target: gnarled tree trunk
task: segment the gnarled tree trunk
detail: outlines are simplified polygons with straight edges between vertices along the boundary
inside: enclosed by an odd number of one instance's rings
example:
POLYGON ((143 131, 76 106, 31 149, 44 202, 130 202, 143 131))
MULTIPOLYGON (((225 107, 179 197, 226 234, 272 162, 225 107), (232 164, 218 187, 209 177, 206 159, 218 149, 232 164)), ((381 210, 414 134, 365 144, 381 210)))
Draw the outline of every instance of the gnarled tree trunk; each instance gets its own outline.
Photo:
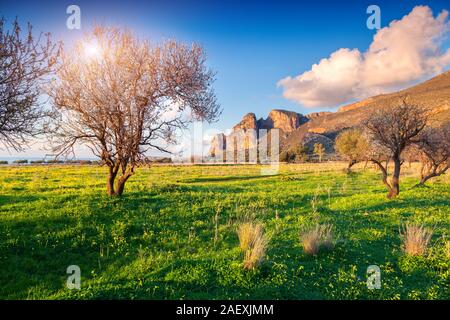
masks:
POLYGON ((395 164, 394 171, 391 183, 389 183, 388 178, 388 165, 389 161, 386 161, 386 165, 385 166, 379 161, 375 159, 371 159, 371 162, 375 164, 380 170, 382 174, 382 180, 383 184, 387 187, 388 193, 387 197, 390 198, 395 198, 398 194, 400 189, 399 188, 399 178, 401 162, 398 162, 399 166, 396 172, 396 166, 395 164))
POLYGON ((351 168, 356 164, 358 163, 358 161, 354 159, 353 159, 351 160, 350 160, 348 164, 347 171, 349 173, 351 172, 351 168))
POLYGON ((120 196, 124 193, 125 184, 130 177, 134 174, 134 167, 127 168, 126 164, 119 165, 118 163, 113 166, 109 166, 109 173, 107 179, 107 194, 110 196, 120 196), (117 177, 120 166, 122 166, 122 176, 117 177))
POLYGON ((128 172, 118 178, 115 193, 115 194, 113 195, 120 196, 123 194, 125 186, 125 182, 126 183, 128 179, 134 173, 130 173, 128 172))
POLYGON ((115 181, 118 171, 119 167, 118 165, 114 165, 110 164, 112 165, 108 165, 109 173, 107 179, 107 193, 110 197, 111 196, 115 195, 115 181))
POLYGON ((425 182, 434 177, 435 177, 439 176, 443 174, 450 168, 449 164, 443 166, 428 164, 430 165, 425 165, 422 167, 421 174, 421 178, 419 182, 416 186, 422 186, 426 183, 425 182))
POLYGON ((399 156, 394 156, 394 169, 391 182, 391 188, 388 194, 388 198, 394 198, 399 194, 400 190, 399 179, 400 179, 401 161, 399 156))
POLYGON ((378 166, 382 173, 382 180, 386 187, 387 187, 390 191, 391 187, 387 179, 388 175, 387 172, 387 168, 384 167, 380 162, 376 160, 372 160, 372 162, 376 164, 378 166))

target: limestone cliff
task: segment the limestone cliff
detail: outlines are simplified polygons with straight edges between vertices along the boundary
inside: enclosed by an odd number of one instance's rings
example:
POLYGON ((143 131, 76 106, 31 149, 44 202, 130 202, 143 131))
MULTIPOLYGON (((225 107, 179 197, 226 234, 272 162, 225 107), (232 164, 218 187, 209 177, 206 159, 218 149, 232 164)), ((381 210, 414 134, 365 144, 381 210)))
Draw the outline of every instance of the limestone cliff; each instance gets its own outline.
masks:
POLYGON ((258 127, 256 117, 254 113, 247 113, 243 118, 238 124, 233 127, 234 132, 235 131, 240 130, 253 129, 257 129, 258 127))

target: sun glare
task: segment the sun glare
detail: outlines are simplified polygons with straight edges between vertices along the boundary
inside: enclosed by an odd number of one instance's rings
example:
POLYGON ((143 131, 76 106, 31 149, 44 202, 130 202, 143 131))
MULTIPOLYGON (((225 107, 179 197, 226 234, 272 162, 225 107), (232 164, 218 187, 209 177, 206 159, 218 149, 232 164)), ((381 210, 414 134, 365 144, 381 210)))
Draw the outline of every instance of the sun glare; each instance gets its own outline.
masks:
POLYGON ((98 44, 92 42, 88 42, 83 45, 84 55, 89 58, 94 58, 99 56, 101 51, 98 45, 98 44))

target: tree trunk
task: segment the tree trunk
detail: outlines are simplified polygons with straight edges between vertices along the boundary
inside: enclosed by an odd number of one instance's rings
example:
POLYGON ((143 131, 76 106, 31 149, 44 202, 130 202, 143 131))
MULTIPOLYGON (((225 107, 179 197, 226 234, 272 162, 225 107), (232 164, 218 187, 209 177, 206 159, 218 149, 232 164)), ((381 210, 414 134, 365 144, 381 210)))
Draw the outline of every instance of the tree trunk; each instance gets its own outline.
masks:
POLYGON ((367 160, 365 161, 364 170, 368 168, 367 167, 369 160, 367 160))
POLYGON ((426 171, 426 173, 424 169, 422 169, 421 173, 421 177, 420 182, 415 186, 422 186, 426 183, 425 182, 434 177, 440 176, 441 175, 445 173, 450 167, 450 165, 448 165, 446 166, 440 170, 438 166, 433 166, 433 168, 426 171))
POLYGON ((358 162, 355 160, 350 160, 348 164, 347 171, 347 173, 351 173, 351 168, 358 162))
POLYGON ((107 193, 110 197, 111 196, 115 195, 115 186, 114 186, 117 173, 114 168, 115 167, 109 167, 109 174, 107 180, 107 193))
POLYGON ((120 177, 117 182, 117 185, 116 190, 114 195, 116 196, 120 196, 123 194, 125 185, 126 182, 131 175, 132 174, 126 173, 120 177))
POLYGON ((422 176, 419 182, 416 186, 423 186, 427 180, 428 180, 433 177, 435 176, 433 175, 424 175, 426 176, 422 176))
POLYGON ((401 163, 400 156, 395 155, 394 158, 394 169, 392 177, 391 185, 391 189, 388 194, 388 198, 395 198, 400 192, 400 188, 399 181, 400 177, 401 163))
POLYGON ((117 164, 113 166, 109 166, 109 172, 107 180, 107 194, 110 196, 120 196, 123 194, 125 185, 126 182, 131 175, 133 175, 133 167, 130 171, 126 170, 121 176, 117 178, 117 176, 119 169, 119 164, 117 164))
MULTIPOLYGON (((382 174, 382 181, 383 183, 386 187, 388 191, 388 198, 391 193, 393 188, 392 187, 390 183, 388 181, 388 177, 387 164, 385 168, 382 163, 380 161, 373 159, 371 159, 372 163, 374 163, 380 170, 382 174)), ((388 162, 385 163, 388 164, 388 162)))

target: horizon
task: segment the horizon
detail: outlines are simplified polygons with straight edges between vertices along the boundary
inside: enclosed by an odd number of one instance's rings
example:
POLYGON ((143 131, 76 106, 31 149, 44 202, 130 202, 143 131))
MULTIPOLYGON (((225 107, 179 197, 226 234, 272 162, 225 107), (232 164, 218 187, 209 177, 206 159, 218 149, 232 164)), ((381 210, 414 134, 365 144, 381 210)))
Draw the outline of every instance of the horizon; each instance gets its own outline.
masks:
MULTIPOLYGON (((207 65, 217 72, 214 88, 223 112, 217 123, 203 125, 205 129, 224 132, 240 121, 245 114, 252 112, 259 118, 265 118, 272 109, 288 110, 303 114, 324 111, 336 111, 339 107, 365 99, 375 95, 391 93, 417 84, 448 70, 450 65, 450 41, 448 35, 450 31, 446 1, 410 1, 402 3, 377 2, 381 12, 380 30, 367 28, 366 22, 370 15, 366 11, 371 2, 363 1, 354 1, 341 5, 327 1, 308 4, 288 2, 269 2, 257 5, 251 1, 237 4, 233 2, 171 1, 166 3, 135 1, 116 1, 103 5, 82 1, 76 3, 81 9, 81 30, 69 30, 66 26, 68 2, 45 1, 39 4, 17 1, 13 3, 2 3, 0 14, 6 18, 8 24, 17 16, 21 26, 30 21, 35 35, 40 32, 50 32, 56 40, 62 40, 68 48, 96 23, 127 27, 137 34, 139 38, 154 39, 158 42, 172 38, 188 43, 194 42, 201 44, 207 53, 207 65), (399 50, 406 46, 410 55, 399 60, 399 50), (387 80, 386 75, 390 73, 394 75, 387 80)), ((2 147, 0 157, 41 157, 46 151, 39 150, 45 142, 41 142, 21 153, 9 152, 2 147)), ((77 158, 90 157, 87 148, 77 147, 77 158)))

